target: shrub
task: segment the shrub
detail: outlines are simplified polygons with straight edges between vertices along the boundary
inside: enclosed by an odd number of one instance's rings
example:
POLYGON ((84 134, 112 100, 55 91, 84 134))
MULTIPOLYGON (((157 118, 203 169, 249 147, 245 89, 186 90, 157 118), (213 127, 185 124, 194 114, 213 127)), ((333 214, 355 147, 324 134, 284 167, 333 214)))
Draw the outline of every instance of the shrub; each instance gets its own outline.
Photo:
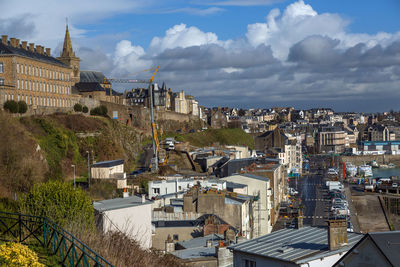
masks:
POLYGON ((18 104, 18 113, 22 114, 26 113, 27 109, 27 105, 25 101, 19 101, 18 104))
POLYGON ((87 106, 83 106, 82 110, 84 114, 85 113, 88 113, 88 107, 87 106))
POLYGON ((20 203, 22 213, 47 217, 63 227, 74 224, 84 229, 94 228, 94 210, 91 199, 81 188, 75 189, 70 184, 57 181, 50 181, 48 182, 34 185, 30 191, 22 196, 20 203))
POLYGON ((95 115, 107 117, 107 113, 108 111, 106 106, 102 105, 99 106, 91 110, 90 113, 91 115, 95 115))
POLYGON ((1 266, 20 267, 40 267, 45 266, 38 262, 38 258, 37 254, 26 246, 20 243, 5 243, 0 246, 0 262, 1 266))
POLYGON ((75 112, 82 112, 82 105, 78 103, 77 103, 73 106, 75 107, 73 107, 75 112))
POLYGON ((12 100, 7 100, 4 104, 4 109, 12 113, 18 113, 18 103, 16 101, 12 100))

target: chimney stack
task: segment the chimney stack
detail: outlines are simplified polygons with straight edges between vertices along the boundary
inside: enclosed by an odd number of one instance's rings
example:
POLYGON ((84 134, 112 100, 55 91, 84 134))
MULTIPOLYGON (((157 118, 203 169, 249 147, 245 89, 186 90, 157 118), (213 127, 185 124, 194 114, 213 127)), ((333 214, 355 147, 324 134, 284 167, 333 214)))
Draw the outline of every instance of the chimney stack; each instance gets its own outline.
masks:
POLYGON ((296 224, 296 229, 301 229, 303 226, 303 217, 304 216, 300 215, 297 217, 296 224))
POLYGON ((165 252, 174 252, 175 250, 175 244, 172 239, 170 235, 168 235, 167 240, 165 242, 165 252))
POLYGON ((22 43, 22 48, 26 50, 27 50, 27 41, 22 41, 21 45, 22 43))
POLYGON ((34 43, 29 43, 29 51, 34 52, 34 43))
POLYGON ((338 249, 343 246, 348 244, 347 229, 347 221, 345 220, 329 220, 328 223, 328 236, 329 250, 334 250, 338 249))
POLYGON ((123 194, 123 198, 125 198, 129 197, 129 189, 128 188, 124 188, 123 194))
POLYGON ((2 35, 2 44, 4 45, 8 45, 8 36, 6 35, 2 35))
POLYGON ((10 38, 10 43, 12 47, 16 47, 16 38, 10 38))
POLYGON ((209 248, 213 247, 213 243, 212 240, 207 240, 206 243, 206 247, 209 248))
POLYGON ((47 56, 51 56, 51 48, 46 48, 46 52, 47 56))
POLYGON ((146 201, 145 194, 143 194, 141 195, 142 199, 142 203, 146 203, 144 202, 146 201))
POLYGON ((19 48, 20 40, 21 39, 16 39, 16 47, 19 48))

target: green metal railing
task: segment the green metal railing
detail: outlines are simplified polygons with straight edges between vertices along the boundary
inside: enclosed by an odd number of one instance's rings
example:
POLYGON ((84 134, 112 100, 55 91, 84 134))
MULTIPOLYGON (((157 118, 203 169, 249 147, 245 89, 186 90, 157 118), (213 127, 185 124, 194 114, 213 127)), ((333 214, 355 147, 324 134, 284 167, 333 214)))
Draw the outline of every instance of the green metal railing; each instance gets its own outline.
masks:
POLYGON ((63 266, 84 267, 88 267, 92 266, 99 267, 114 266, 107 261, 71 234, 47 218, 43 217, 16 213, 12 213, 0 211, 0 240, 5 241, 11 241, 15 242, 26 243, 31 240, 36 240, 44 247, 48 248, 53 253, 59 257, 59 261, 63 266))

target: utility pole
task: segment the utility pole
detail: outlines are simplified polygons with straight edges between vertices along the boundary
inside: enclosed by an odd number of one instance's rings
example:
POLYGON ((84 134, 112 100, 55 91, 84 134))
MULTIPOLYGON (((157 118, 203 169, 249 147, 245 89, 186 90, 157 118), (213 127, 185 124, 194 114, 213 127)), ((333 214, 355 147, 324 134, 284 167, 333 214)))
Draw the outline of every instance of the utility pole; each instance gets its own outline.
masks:
POLYGON ((76 181, 75 183, 76 179, 76 176, 75 165, 71 165, 72 168, 73 166, 74 172, 74 180, 73 185, 74 183, 74 190, 76 187, 76 181))
POLYGON ((90 189, 90 179, 91 181, 90 176, 90 152, 88 151, 86 151, 87 155, 88 169, 88 186, 90 189))

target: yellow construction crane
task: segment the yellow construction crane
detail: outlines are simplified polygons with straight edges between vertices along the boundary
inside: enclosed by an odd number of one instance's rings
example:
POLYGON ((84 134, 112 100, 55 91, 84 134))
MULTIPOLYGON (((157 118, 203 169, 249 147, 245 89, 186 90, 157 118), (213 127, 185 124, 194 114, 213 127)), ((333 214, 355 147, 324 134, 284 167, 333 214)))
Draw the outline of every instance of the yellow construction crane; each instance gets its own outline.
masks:
MULTIPOLYGON (((131 79, 124 79, 104 78, 104 83, 106 84, 117 83, 148 83, 148 87, 150 99, 150 109, 151 123, 152 131, 153 151, 153 156, 151 164, 151 169, 153 170, 157 170, 158 168, 158 164, 160 160, 158 156, 161 150, 158 137, 156 123, 155 125, 154 118, 153 100, 152 85, 153 81, 156 74, 158 72, 159 66, 156 67, 151 69, 140 71, 142 72, 146 71, 155 70, 153 74, 149 80, 131 79)), ((167 161, 167 157, 164 157, 164 158, 161 164, 165 165, 167 161)))

